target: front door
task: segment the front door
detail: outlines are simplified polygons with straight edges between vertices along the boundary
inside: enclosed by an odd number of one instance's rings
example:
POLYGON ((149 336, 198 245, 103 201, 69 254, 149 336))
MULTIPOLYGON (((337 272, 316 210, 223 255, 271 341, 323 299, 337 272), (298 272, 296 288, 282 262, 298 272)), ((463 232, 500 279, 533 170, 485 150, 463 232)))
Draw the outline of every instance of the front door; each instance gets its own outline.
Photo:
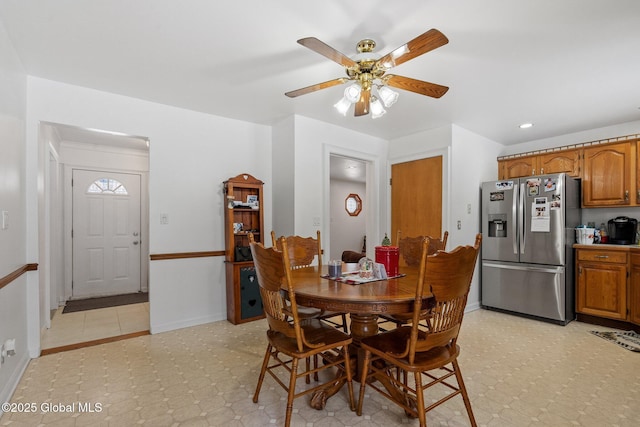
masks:
POLYGON ((138 292, 141 288, 141 238, 140 234, 141 176, 137 174, 118 173, 88 170, 74 169, 72 185, 73 204, 72 217, 73 275, 72 298, 82 298, 138 292))
POLYGON ((394 164, 391 170, 391 199, 392 203, 391 216, 392 229, 390 237, 392 244, 397 245, 396 238, 397 230, 401 230, 402 236, 411 237, 420 235, 424 236, 441 237, 442 233, 442 155, 429 158, 394 164))

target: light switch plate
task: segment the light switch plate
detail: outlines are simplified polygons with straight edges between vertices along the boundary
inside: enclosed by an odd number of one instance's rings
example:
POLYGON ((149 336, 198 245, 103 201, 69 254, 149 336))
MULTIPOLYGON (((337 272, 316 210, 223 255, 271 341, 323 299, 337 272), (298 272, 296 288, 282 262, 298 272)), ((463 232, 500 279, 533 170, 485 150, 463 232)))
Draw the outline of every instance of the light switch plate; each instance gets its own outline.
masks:
POLYGON ((1 219, 2 225, 2 230, 4 230, 8 229, 9 225, 9 216, 8 211, 2 211, 1 219))

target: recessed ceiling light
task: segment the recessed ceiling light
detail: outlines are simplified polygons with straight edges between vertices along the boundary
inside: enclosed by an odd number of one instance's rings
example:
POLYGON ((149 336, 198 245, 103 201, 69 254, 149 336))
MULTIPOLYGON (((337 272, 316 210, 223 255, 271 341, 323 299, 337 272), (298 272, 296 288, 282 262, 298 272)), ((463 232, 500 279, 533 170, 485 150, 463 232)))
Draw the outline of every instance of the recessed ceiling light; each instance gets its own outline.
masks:
POLYGON ((520 125, 519 124, 519 128, 524 129, 530 128, 534 125, 531 123, 524 123, 520 125))

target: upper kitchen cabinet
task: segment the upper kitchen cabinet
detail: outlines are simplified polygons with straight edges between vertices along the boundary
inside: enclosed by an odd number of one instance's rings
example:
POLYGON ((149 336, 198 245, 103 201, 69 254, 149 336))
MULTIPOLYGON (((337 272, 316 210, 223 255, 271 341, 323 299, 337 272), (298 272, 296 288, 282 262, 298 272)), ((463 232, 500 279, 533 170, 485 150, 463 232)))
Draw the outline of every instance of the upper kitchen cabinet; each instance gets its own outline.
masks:
POLYGON ((508 159, 498 161, 499 173, 499 179, 509 179, 529 176, 534 175, 537 164, 535 156, 529 156, 525 157, 519 157, 508 159))
POLYGON ((537 155, 537 169, 536 174, 540 175, 558 173, 565 173, 570 176, 575 177, 580 177, 581 169, 581 157, 582 149, 569 149, 565 150, 541 154, 537 155))
POLYGON ((530 156, 525 156, 505 159, 498 161, 499 175, 499 179, 509 179, 537 175, 563 173, 573 177, 580 177, 581 167, 581 157, 582 149, 568 149, 539 154, 530 156))
POLYGON ((565 146, 498 157, 498 179, 503 180, 531 176, 558 173, 565 173, 570 176, 582 179, 582 206, 586 208, 624 206, 640 206, 640 174, 637 170, 640 166, 640 135, 636 134, 595 141, 587 142, 565 146))
POLYGON ((638 204, 638 195, 636 189, 636 150, 635 141, 622 143, 599 145, 584 148, 583 177, 582 181, 583 195, 582 203, 584 207, 623 206, 634 206, 638 204))

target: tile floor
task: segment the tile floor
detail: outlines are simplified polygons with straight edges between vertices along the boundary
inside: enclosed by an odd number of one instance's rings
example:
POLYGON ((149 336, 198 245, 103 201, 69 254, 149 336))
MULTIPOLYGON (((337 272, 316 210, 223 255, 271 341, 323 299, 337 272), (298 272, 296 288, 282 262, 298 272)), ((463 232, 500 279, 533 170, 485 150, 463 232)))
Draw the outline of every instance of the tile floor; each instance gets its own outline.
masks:
POLYGON ((63 306, 54 313, 51 323, 51 328, 44 330, 41 336, 41 345, 43 349, 48 349, 105 338, 128 334, 130 333, 149 330, 149 303, 134 304, 62 314, 63 306))
MULTIPOLYGON (((114 426, 250 426, 283 425, 286 393, 267 376, 257 405, 251 401, 264 352, 266 322, 262 320, 236 326, 223 321, 44 356, 30 362, 12 398, 13 403, 36 403, 36 413, 5 413, 0 419, 0 426, 78 426, 91 425, 114 426), (44 411, 52 404, 67 405, 71 412, 44 411), (86 412, 87 406, 100 407, 100 411, 86 412)), ((485 310, 477 310, 466 315, 459 340, 462 350, 460 361, 478 425, 491 427, 508 426, 640 426, 640 355, 621 348, 589 333, 593 329, 607 329, 573 321, 564 327, 485 310)), ((345 389, 329 400, 324 410, 310 409, 305 396, 294 402, 293 426, 315 427, 336 426, 418 426, 417 420, 409 420, 402 411, 375 393, 368 393, 361 418, 347 408, 345 389)), ((432 426, 469 426, 461 398, 457 397, 427 414, 427 422, 432 426)))

